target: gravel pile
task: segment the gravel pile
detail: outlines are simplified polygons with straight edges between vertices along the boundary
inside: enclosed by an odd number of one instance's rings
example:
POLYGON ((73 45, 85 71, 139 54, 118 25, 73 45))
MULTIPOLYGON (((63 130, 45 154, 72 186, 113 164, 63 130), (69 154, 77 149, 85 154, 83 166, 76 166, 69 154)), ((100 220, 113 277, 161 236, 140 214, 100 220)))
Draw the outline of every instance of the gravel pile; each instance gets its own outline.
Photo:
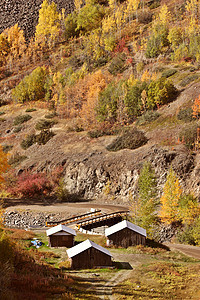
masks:
POLYGON ((63 215, 60 213, 54 214, 56 213, 49 213, 26 211, 21 211, 23 212, 17 211, 9 211, 4 213, 4 223, 6 227, 26 228, 38 228, 45 227, 47 221, 59 221, 63 219, 63 215))

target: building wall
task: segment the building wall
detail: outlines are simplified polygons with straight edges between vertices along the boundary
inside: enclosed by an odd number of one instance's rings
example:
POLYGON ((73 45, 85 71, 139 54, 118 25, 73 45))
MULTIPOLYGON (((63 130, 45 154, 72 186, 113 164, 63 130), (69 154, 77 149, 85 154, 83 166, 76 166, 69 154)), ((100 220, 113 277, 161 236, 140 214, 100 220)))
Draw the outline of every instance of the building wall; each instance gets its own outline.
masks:
POLYGON ((49 236, 49 246, 52 247, 66 247, 68 248, 73 247, 74 243, 74 236, 72 235, 53 235, 49 236))
POLYGON ((92 247, 88 249, 79 254, 78 254, 71 259, 71 268, 74 269, 88 269, 103 266, 112 266, 112 263, 111 256, 108 255, 92 247))
MULTIPOLYGON (((35 29, 38 22, 39 10, 44 0, 29 0, 23 1, 25 0, 0 0, 0 33, 5 29, 10 27, 18 23, 19 27, 24 30, 26 38, 29 38, 34 35, 35 29)), ((61 11, 62 8, 65 8, 65 10, 68 14, 74 10, 74 0, 53 0, 57 5, 58 9, 61 11)))
POLYGON ((130 246, 138 245, 140 244, 145 245, 146 241, 146 238, 142 235, 133 231, 128 228, 126 228, 113 234, 107 237, 110 245, 114 245, 118 247, 121 247, 126 248, 130 246))

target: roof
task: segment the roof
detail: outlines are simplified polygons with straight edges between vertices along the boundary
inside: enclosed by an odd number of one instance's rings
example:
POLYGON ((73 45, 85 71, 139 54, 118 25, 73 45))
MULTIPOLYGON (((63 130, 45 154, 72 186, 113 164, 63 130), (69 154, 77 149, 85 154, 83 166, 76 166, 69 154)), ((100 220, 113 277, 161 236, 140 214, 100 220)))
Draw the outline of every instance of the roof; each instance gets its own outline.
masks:
POLYGON ((82 252, 92 247, 110 256, 112 256, 109 251, 101 246, 100 246, 93 242, 88 239, 83 242, 67 250, 67 253, 69 258, 73 257, 82 252))
POLYGON ((47 230, 46 231, 47 236, 49 236, 58 232, 62 231, 66 232, 75 236, 76 235, 76 231, 73 229, 68 227, 61 224, 58 225, 47 230))
POLYGON ((146 237, 146 230, 126 220, 125 220, 121 221, 121 222, 114 225, 106 229, 105 230, 105 235, 108 236, 121 230, 125 228, 129 228, 129 229, 138 233, 146 237))

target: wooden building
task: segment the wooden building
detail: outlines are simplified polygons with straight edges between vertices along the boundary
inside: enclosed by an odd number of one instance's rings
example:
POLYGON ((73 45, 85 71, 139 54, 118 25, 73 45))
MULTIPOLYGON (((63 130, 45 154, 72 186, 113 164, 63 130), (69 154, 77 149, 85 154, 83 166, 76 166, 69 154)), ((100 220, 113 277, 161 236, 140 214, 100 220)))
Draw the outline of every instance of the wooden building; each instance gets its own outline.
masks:
POLYGON ((107 238, 107 245, 109 246, 113 245, 119 247, 127 248, 127 247, 140 244, 145 245, 146 241, 146 230, 126 220, 123 221, 114 225, 110 227, 105 230, 105 234, 107 238))
POLYGON ((102 267, 112 266, 112 259, 111 261, 112 256, 108 250, 96 244, 88 239, 81 243, 67 250, 67 253, 69 258, 71 262, 71 268, 74 269, 88 269, 98 267, 102 267))
POLYGON ((66 247, 68 248, 73 246, 74 244, 74 236, 76 236, 76 233, 74 229, 68 227, 61 224, 58 225, 47 230, 46 233, 49 238, 49 241, 48 246, 53 247, 66 247))

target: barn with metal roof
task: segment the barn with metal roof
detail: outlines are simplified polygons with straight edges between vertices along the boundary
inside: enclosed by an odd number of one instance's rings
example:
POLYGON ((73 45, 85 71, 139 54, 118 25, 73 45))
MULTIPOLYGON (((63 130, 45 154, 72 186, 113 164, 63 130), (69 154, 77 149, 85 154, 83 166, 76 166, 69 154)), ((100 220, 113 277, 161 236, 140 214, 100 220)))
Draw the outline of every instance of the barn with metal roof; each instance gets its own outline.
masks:
POLYGON ((111 246, 112 245, 119 247, 127 248, 127 247, 140 244, 145 245, 146 241, 146 230, 126 220, 123 221, 118 223, 110 227, 105 230, 105 234, 107 238, 107 245, 111 246))
POLYGON ((71 268, 76 269, 86 269, 98 267, 105 267, 112 266, 112 256, 108 250, 97 244, 88 239, 83 242, 67 250, 67 252, 68 256, 71 261, 71 268))
POLYGON ((49 244, 47 244, 51 247, 72 247, 74 244, 74 236, 76 236, 76 231, 73 229, 68 227, 61 224, 58 225, 47 230, 46 233, 49 238, 49 244))

